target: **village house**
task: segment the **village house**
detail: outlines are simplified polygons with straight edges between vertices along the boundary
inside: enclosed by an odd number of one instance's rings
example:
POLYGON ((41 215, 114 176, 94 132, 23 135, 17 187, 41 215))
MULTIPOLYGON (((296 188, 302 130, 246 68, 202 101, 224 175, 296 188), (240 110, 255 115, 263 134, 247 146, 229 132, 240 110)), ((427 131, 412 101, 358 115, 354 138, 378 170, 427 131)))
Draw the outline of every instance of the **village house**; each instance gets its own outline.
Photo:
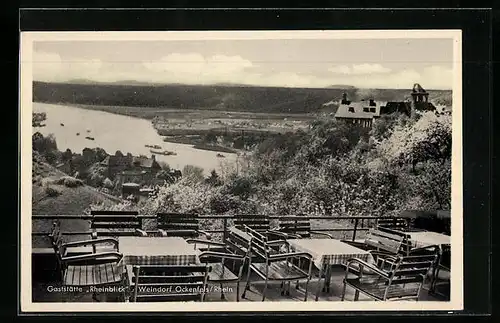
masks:
POLYGON ((118 175, 124 172, 129 172, 133 176, 150 177, 154 177, 157 172, 161 170, 161 166, 159 164, 156 160, 154 155, 150 158, 143 156, 133 156, 130 154, 124 155, 118 154, 107 156, 101 163, 101 165, 106 167, 107 171, 107 178, 114 178, 118 175))
POLYGON ((370 98, 368 101, 352 102, 346 98, 348 94, 344 93, 335 116, 336 120, 341 120, 351 124, 358 124, 364 127, 371 127, 374 120, 378 118, 382 115, 390 114, 398 112, 410 116, 418 111, 436 111, 436 107, 430 102, 428 100, 429 93, 423 89, 421 85, 417 83, 413 86, 411 94, 412 100, 398 101, 393 101, 385 103, 379 103, 370 98))
POLYGON ((337 120, 341 120, 353 124, 358 124, 364 127, 371 127, 374 119, 380 117, 381 104, 371 99, 368 101, 353 102, 347 99, 347 94, 343 93, 342 99, 338 107, 335 117, 337 120))

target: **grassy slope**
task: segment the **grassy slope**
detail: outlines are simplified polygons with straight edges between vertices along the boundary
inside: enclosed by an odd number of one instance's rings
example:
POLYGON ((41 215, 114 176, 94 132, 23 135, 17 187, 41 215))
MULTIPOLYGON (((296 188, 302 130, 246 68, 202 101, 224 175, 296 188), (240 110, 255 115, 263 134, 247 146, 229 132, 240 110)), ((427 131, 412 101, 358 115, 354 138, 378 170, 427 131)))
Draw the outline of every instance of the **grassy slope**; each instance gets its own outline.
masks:
MULTIPOLYGON (((61 195, 54 197, 47 196, 45 189, 41 184, 41 180, 32 184, 32 214, 36 215, 61 214, 76 215, 85 213, 93 203, 103 203, 109 205, 115 204, 119 200, 108 196, 88 186, 82 186, 74 188, 66 187, 62 185, 53 185, 61 190, 61 195)), ((33 176, 37 175, 46 180, 56 179, 66 175, 41 160, 35 156, 33 162, 33 176)), ((88 220, 61 220, 61 226, 63 231, 87 231, 90 229, 88 220)), ((50 232, 52 220, 32 220, 32 232, 50 232)), ((40 235, 33 237, 33 247, 50 247, 49 239, 40 235)), ((85 239, 90 238, 87 236, 68 236, 69 241, 85 239)))

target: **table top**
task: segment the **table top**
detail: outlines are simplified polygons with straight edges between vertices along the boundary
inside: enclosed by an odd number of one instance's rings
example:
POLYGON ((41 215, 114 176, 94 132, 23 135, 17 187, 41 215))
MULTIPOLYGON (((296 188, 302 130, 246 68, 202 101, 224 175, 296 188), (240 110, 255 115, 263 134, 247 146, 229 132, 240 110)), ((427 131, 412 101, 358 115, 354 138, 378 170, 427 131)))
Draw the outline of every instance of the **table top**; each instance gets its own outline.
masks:
POLYGON ((419 232, 411 232, 409 233, 411 241, 416 244, 416 247, 424 247, 430 245, 451 245, 451 236, 435 232, 429 231, 421 231, 419 232))
POLYGON ((345 264, 351 258, 359 258, 366 261, 370 261, 371 255, 369 252, 353 246, 339 240, 333 239, 289 239, 288 241, 292 249, 293 249, 297 252, 307 252, 313 257, 315 265, 319 267, 325 264, 345 264))
POLYGON ((125 256, 166 256, 189 255, 197 255, 193 245, 187 243, 182 237, 147 237, 125 236, 118 238, 119 244, 119 251, 125 256))

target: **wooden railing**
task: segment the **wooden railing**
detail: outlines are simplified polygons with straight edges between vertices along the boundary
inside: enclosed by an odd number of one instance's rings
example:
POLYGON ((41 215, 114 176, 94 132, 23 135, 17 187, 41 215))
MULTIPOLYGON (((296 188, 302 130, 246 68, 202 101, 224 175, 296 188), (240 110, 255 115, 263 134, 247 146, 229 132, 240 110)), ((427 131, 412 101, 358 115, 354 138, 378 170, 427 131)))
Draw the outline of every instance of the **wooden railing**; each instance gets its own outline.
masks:
MULTIPOLYGON (((329 232, 352 232, 352 240, 354 241, 358 232, 362 231, 366 231, 373 225, 378 217, 368 216, 303 216, 306 218, 313 220, 326 220, 334 222, 341 220, 347 220, 353 226, 338 228, 314 228, 314 231, 329 232)), ((229 225, 229 221, 239 216, 237 215, 201 215, 198 217, 202 220, 222 220, 222 229, 203 230, 211 233, 221 233, 225 236, 229 225)), ((94 217, 91 215, 32 215, 32 220, 90 220, 94 217)), ((298 217, 291 215, 273 215, 265 216, 255 215, 258 217, 268 217, 271 221, 281 219, 295 220, 298 217)), ((76 231, 66 232, 62 231, 64 235, 86 235, 91 233, 91 231, 76 231)), ((157 215, 138 215, 142 220, 147 219, 156 219, 157 215)), ((32 236, 46 236, 48 232, 32 232, 32 236)))

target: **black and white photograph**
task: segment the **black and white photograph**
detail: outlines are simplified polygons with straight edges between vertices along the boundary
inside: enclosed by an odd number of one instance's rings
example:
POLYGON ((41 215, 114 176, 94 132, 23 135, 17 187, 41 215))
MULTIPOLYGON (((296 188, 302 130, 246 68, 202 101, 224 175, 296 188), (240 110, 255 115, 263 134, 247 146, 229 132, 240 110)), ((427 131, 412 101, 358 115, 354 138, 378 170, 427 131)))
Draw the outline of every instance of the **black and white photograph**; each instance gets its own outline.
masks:
POLYGON ((21 95, 22 215, 21 220, 22 304, 27 309, 58 311, 77 310, 100 311, 265 310, 462 309, 462 288, 461 34, 459 30, 409 30, 319 31, 61 32, 21 33, 21 95))

